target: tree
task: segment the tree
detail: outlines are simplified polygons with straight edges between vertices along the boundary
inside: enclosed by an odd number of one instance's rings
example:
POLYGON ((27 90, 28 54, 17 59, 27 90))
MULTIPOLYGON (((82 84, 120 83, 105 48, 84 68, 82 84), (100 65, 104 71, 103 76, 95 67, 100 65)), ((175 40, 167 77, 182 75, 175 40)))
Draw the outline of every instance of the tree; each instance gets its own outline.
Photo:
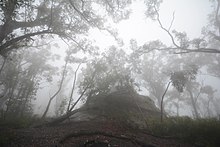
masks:
POLYGON ((215 103, 214 100, 215 95, 214 97, 215 92, 217 92, 217 90, 214 90, 212 86, 208 85, 201 87, 201 94, 206 95, 206 99, 205 97, 203 97, 203 101, 204 107, 206 107, 205 113, 204 115, 210 118, 214 116, 212 109, 210 108, 212 103, 213 104, 215 103))
POLYGON ((6 57, 11 51, 34 43, 36 39, 47 39, 55 36, 59 36, 62 40, 67 40, 74 43, 83 50, 84 50, 83 42, 79 41, 80 39, 84 38, 90 28, 91 27, 95 27, 101 30, 105 30, 115 36, 116 34, 109 28, 105 27, 106 16, 113 16, 114 20, 118 21, 128 16, 129 12, 130 11, 124 8, 131 2, 130 0, 116 1, 101 1, 103 0, 92 1, 76 0, 78 1, 68 0, 41 0, 37 1, 33 0, 4 0, 0 2, 0 55, 6 57), (96 7, 98 7, 103 10, 102 15, 98 14, 96 7))
POLYGON ((20 50, 19 52, 11 54, 11 55, 7 57, 12 59, 8 60, 5 67, 2 72, 0 79, 2 88, 4 89, 2 94, 1 101, 1 106, 6 106, 6 110, 4 112, 6 116, 15 117, 21 117, 32 112, 32 102, 36 97, 36 92, 40 87, 40 83, 44 80, 48 82, 52 81, 52 75, 54 74, 55 68, 47 63, 48 59, 52 57, 48 49, 43 49, 39 51, 33 49, 32 51, 20 50))
POLYGON ((175 81, 172 84, 178 91, 183 92, 184 89, 180 89, 186 86, 188 94, 184 94, 190 98, 193 107, 193 111, 196 117, 198 117, 199 113, 197 109, 198 105, 196 100, 199 97, 201 97, 199 88, 196 88, 196 85, 202 86, 198 81, 188 80, 187 76, 189 75, 183 71, 185 65, 187 66, 195 64, 200 71, 209 75, 216 76, 218 77, 218 59, 220 53, 218 36, 219 32, 219 13, 218 13, 220 5, 218 0, 216 5, 214 13, 210 17, 210 23, 208 27, 204 28, 202 36, 192 39, 188 39, 187 33, 174 30, 172 30, 172 26, 175 20, 175 13, 173 13, 173 17, 168 28, 164 27, 163 23, 160 18, 159 8, 162 2, 161 0, 151 0, 149 1, 145 1, 146 6, 146 16, 157 22, 162 30, 171 38, 172 44, 168 46, 158 40, 148 42, 143 45, 139 47, 131 48, 133 51, 133 55, 137 57, 145 56, 144 58, 145 62, 143 66, 143 78, 145 82, 145 86, 150 94, 157 98, 158 106, 161 104, 162 92, 166 91, 165 89, 165 85, 167 81, 169 73, 173 73, 171 75, 177 79, 182 78, 182 82, 175 81), (182 54, 174 56, 171 54, 182 54), (184 53, 192 53, 187 55, 184 53), (156 60, 152 59, 152 55, 156 60), (190 86, 190 81, 192 82, 191 87, 190 86), (159 52, 162 54, 159 57, 159 52), (163 74, 160 74, 162 70, 163 74), (176 86, 174 83, 176 82, 176 86))
POLYGON ((67 72, 68 63, 69 64, 80 63, 76 70, 75 74, 74 75, 74 79, 73 86, 71 91, 71 95, 69 101, 67 111, 69 111, 70 105, 70 104, 72 101, 72 97, 75 85, 77 72, 81 64, 82 63, 86 61, 82 61, 86 59, 82 59, 74 57, 74 56, 77 52, 78 51, 77 47, 74 47, 74 45, 72 49, 71 47, 68 51, 67 49, 66 55, 67 54, 65 59, 65 63, 62 71, 61 78, 60 82, 58 86, 58 90, 51 96, 46 107, 46 109, 43 114, 42 117, 43 118, 45 118, 47 114, 50 107, 52 101, 55 99, 62 89, 64 82, 67 72))
POLYGON ((57 94, 58 95, 62 88, 66 73, 67 68, 68 60, 66 60, 65 63, 62 73, 60 83, 58 89, 53 95, 54 96, 50 97, 48 103, 44 112, 41 118, 44 119, 46 116, 50 107, 52 100, 56 98, 57 94))
POLYGON ((208 66, 207 67, 208 69, 207 70, 208 74, 215 77, 220 78, 220 56, 218 55, 214 55, 216 56, 212 56, 212 60, 209 60, 208 66))
MULTIPOLYGON (((198 70, 195 66, 188 70, 185 70, 174 72, 171 74, 171 78, 172 84, 179 92, 183 92, 183 91, 186 86, 186 90, 189 92, 190 96, 191 103, 193 107, 195 117, 198 118, 200 117, 197 109, 196 102, 197 101, 195 96, 193 96, 193 87, 196 87, 192 85, 197 83, 193 83, 192 81, 196 79, 196 75, 197 75, 198 70)), ((198 97, 200 93, 197 95, 197 99, 198 97)))
POLYGON ((171 81, 169 81, 165 90, 162 96, 161 101, 160 109, 161 111, 161 122, 163 122, 163 114, 164 116, 163 111, 163 101, 166 94, 168 90, 171 83, 171 81))
POLYGON ((158 107, 160 107, 162 95, 166 88, 166 85, 167 81, 169 78, 167 74, 167 68, 166 70, 167 65, 165 61, 164 63, 163 60, 166 60, 167 56, 165 54, 152 51, 153 52, 151 52, 147 54, 143 57, 142 73, 141 77, 143 80, 144 87, 148 90, 150 97, 155 100, 158 107))
POLYGON ((68 104, 67 111, 67 112, 70 111, 70 106, 73 100, 73 94, 76 86, 77 74, 77 73, 83 61, 81 61, 81 63, 79 63, 75 71, 74 76, 73 82, 72 85, 71 92, 68 104))
POLYGON ((175 30, 171 30, 175 17, 175 13, 173 13, 173 18, 168 28, 165 28, 162 23, 160 17, 159 10, 160 4, 163 2, 160 0, 152 0, 150 1, 146 1, 147 8, 146 12, 146 16, 158 22, 160 27, 163 31, 167 33, 171 40, 173 45, 168 47, 158 48, 154 48, 157 50, 168 50, 172 51, 177 54, 190 53, 194 52, 195 53, 220 53, 220 51, 218 47, 214 48, 209 44, 208 45, 210 38, 213 42, 213 40, 220 42, 220 38, 219 34, 216 34, 216 31, 219 32, 220 28, 219 14, 220 2, 217 0, 217 7, 214 13, 214 21, 213 19, 209 22, 215 22, 211 24, 214 28, 214 30, 204 30, 204 36, 196 38, 190 40, 185 32, 179 32, 175 30), (206 39, 208 35, 209 39, 206 39))
POLYGON ((103 94, 107 94, 113 91, 115 91, 125 89, 129 90, 128 89, 132 90, 134 87, 134 80, 132 77, 131 65, 128 61, 128 57, 124 51, 120 49, 116 49, 114 46, 109 48, 109 50, 102 54, 102 58, 93 60, 87 64, 87 68, 83 70, 83 80, 80 84, 80 89, 84 87, 89 84, 91 84, 91 87, 86 94, 86 95, 90 97, 94 95, 103 94), (92 76, 91 74, 95 73, 94 72, 96 73, 93 80, 90 80, 92 76))

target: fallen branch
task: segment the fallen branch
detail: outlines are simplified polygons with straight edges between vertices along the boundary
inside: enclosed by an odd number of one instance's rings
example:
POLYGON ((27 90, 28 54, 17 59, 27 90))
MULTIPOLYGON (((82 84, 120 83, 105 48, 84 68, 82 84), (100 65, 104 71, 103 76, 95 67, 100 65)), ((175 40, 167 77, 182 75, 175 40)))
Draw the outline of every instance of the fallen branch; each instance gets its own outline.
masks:
POLYGON ((66 113, 66 114, 52 120, 48 122, 44 122, 40 124, 37 124, 31 127, 37 128, 47 126, 53 126, 58 124, 64 121, 70 117, 71 116, 79 112, 89 111, 91 109, 85 108, 84 107, 82 108, 76 109, 70 112, 66 113))

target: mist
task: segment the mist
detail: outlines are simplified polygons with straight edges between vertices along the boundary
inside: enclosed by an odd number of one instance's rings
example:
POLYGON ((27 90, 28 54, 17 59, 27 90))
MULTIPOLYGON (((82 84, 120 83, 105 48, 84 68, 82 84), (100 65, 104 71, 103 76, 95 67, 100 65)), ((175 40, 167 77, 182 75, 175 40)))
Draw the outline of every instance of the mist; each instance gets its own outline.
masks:
MULTIPOLYGON (((216 124, 217 129, 219 128, 220 110, 220 46, 219 1, 179 0, 162 1, 158 0, 109 0, 103 1, 65 0, 61 1, 51 0, 13 1, 3 0, 0 4, 0 107, 0 126, 8 125, 12 122, 19 122, 11 126, 39 127, 62 124, 67 127, 66 123, 72 123, 74 129, 77 122, 90 123, 94 125, 113 123, 123 126, 136 127, 156 135, 171 135, 181 137, 171 132, 166 132, 162 126, 166 124, 170 130, 175 123, 187 125, 216 124), (160 127, 162 131, 157 132, 160 127)), ((204 145, 211 145, 211 139, 201 143, 200 138, 194 142, 204 145)), ((190 145, 195 145, 188 140, 186 134, 185 138, 190 145)), ((59 143, 68 139, 64 137, 59 143)), ((66 131, 62 130, 55 128, 59 132, 66 131)), ((100 133, 105 137, 110 135, 100 133)), ((4 145, 11 141, 5 141, 4 145)))

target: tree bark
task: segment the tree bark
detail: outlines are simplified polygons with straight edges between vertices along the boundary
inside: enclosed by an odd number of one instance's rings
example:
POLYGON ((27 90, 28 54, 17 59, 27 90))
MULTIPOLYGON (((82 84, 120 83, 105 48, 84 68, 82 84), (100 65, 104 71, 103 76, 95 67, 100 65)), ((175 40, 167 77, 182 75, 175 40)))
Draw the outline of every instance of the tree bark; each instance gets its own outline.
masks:
POLYGON ((21 41, 26 38, 29 38, 35 36, 44 34, 48 34, 53 33, 48 30, 44 30, 42 31, 36 32, 27 34, 14 38, 9 41, 5 42, 4 44, 0 45, 0 55, 2 55, 4 57, 8 56, 6 54, 13 49, 15 49, 10 47, 11 46, 12 46, 16 44, 17 42, 21 41))
POLYGON ((70 97, 67 109, 67 113, 70 109, 70 105, 72 101, 73 93, 75 89, 76 81, 77 73, 82 63, 80 63, 77 68, 74 75, 74 79, 73 83, 70 97))
POLYGON ((191 86, 188 84, 186 87, 186 88, 189 93, 192 106, 194 114, 195 117, 197 118, 201 117, 200 116, 197 109, 196 102, 195 102, 193 94, 191 90, 191 86))
POLYGON ((67 68, 68 60, 67 60, 64 67, 61 80, 59 87, 59 88, 55 94, 49 99, 46 109, 43 114, 41 118, 43 119, 46 117, 46 113, 47 114, 52 101, 58 94, 61 90, 62 88, 63 83, 65 78, 66 68, 67 68))
POLYGON ((0 76, 3 70, 7 59, 4 57, 3 58, 3 62, 0 69, 0 76))
POLYGON ((165 91, 162 96, 161 101, 161 105, 160 103, 161 107, 161 124, 163 121, 163 102, 165 95, 168 90, 169 87, 171 83, 171 81, 169 81, 169 82, 165 90, 165 91))

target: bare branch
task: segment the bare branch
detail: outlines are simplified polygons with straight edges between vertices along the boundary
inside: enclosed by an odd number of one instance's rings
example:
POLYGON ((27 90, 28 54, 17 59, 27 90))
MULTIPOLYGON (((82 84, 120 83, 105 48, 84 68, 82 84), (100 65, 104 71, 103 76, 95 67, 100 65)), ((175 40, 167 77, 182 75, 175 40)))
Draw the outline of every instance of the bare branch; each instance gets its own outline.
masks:
POLYGON ((69 47, 71 46, 66 42, 64 38, 60 36, 61 40, 69 47))
POLYGON ((52 25, 53 21, 53 0, 52 1, 52 2, 50 10, 50 23, 48 27, 48 29, 50 29, 52 25))
POLYGON ((67 68, 68 60, 66 60, 62 74, 61 81, 59 85, 59 88, 53 96, 51 97, 50 98, 47 105, 46 109, 43 114, 41 118, 44 119, 45 118, 47 114, 51 103, 54 98, 56 98, 57 94, 58 95, 62 88, 65 77, 66 70, 67 68))
POLYGON ((112 5, 110 4, 108 0, 105 0, 106 3, 111 10, 112 11, 114 11, 114 9, 112 5))
POLYGON ((84 0, 81 0, 81 5, 82 3, 81 7, 82 11, 84 11, 84 7, 85 3, 84 0))
MULTIPOLYGON (((74 9, 83 19, 84 20, 92 27, 95 27, 99 29, 100 30, 106 31, 107 32, 114 37, 115 40, 119 40, 118 39, 114 33, 110 30, 106 28, 101 27, 97 25, 96 24, 91 22, 91 21, 88 20, 88 18, 86 18, 84 14, 79 10, 78 10, 74 4, 75 3, 71 0, 69 0, 69 1, 71 5, 74 9)), ((109 6, 111 6, 108 2, 107 0, 106 1, 109 6)))
POLYGON ((19 42, 20 41, 22 41, 24 39, 39 35, 43 34, 47 34, 54 33, 48 30, 43 30, 43 31, 31 33, 20 36, 9 41, 8 41, 0 46, 0 55, 5 56, 7 53, 8 52, 14 48, 11 48, 9 47, 19 42))
MULTIPOLYGON (((195 48, 197 49, 189 48, 183 48, 177 44, 175 40, 173 35, 171 34, 170 30, 174 21, 174 14, 176 13, 173 13, 173 18, 169 27, 169 29, 166 29, 163 25, 160 19, 160 16, 158 10, 157 11, 156 6, 154 6, 154 9, 156 13, 157 18, 156 19, 158 22, 162 30, 164 30, 170 37, 174 46, 176 47, 172 48, 166 48, 156 49, 159 50, 166 50, 164 49, 172 50, 180 50, 176 52, 176 51, 173 53, 176 54, 191 53, 193 52, 202 53, 200 52, 205 53, 220 53, 220 50, 219 49, 211 48, 195 48)), ((213 34, 216 39, 217 37, 217 40, 220 40, 220 37, 214 34, 213 34)), ((218 7, 220 7, 220 2, 219 5, 218 7)))
POLYGON ((73 110, 80 100, 84 95, 87 90, 90 86, 90 84, 86 86, 84 90, 78 98, 76 102, 73 104, 69 110, 68 112, 67 110, 67 113, 72 112, 70 111, 74 111, 73 110))
POLYGON ((171 83, 171 81, 169 81, 165 90, 162 96, 161 101, 161 107, 160 105, 161 109, 161 122, 163 122, 163 108, 164 110, 163 105, 163 101, 166 94, 168 90, 171 83))
POLYGON ((173 13, 173 17, 170 25, 168 30, 169 32, 173 24, 175 17, 175 10, 173 13))
POLYGON ((166 32, 167 32, 171 39, 173 44, 175 44, 173 45, 177 47, 178 48, 182 48, 178 45, 177 44, 175 41, 173 36, 168 29, 165 28, 162 24, 161 19, 160 21, 160 16, 158 10, 157 11, 156 6, 154 6, 154 10, 155 10, 157 16, 157 20, 161 28, 166 32))
POLYGON ((75 3, 71 0, 69 0, 70 3, 73 8, 83 19, 84 20, 89 24, 91 25, 91 23, 80 10, 78 10, 74 4, 75 3))
POLYGON ((73 93, 75 89, 76 81, 77 73, 82 63, 83 62, 79 63, 79 64, 75 71, 74 75, 74 79, 71 92, 69 103, 67 109, 67 113, 70 109, 70 105, 72 101, 73 97, 73 93))
POLYGON ((218 0, 217 0, 217 4, 218 2, 217 7, 215 17, 216 20, 219 33, 220 36, 220 21, 218 17, 219 10, 220 6, 220 1, 218 0))
POLYGON ((59 35, 59 36, 65 44, 69 47, 72 46, 68 44, 68 42, 63 38, 66 38, 67 40, 67 38, 73 41, 77 46, 78 47, 85 52, 86 50, 81 44, 71 37, 66 34, 65 35, 63 34, 61 35, 59 35))

